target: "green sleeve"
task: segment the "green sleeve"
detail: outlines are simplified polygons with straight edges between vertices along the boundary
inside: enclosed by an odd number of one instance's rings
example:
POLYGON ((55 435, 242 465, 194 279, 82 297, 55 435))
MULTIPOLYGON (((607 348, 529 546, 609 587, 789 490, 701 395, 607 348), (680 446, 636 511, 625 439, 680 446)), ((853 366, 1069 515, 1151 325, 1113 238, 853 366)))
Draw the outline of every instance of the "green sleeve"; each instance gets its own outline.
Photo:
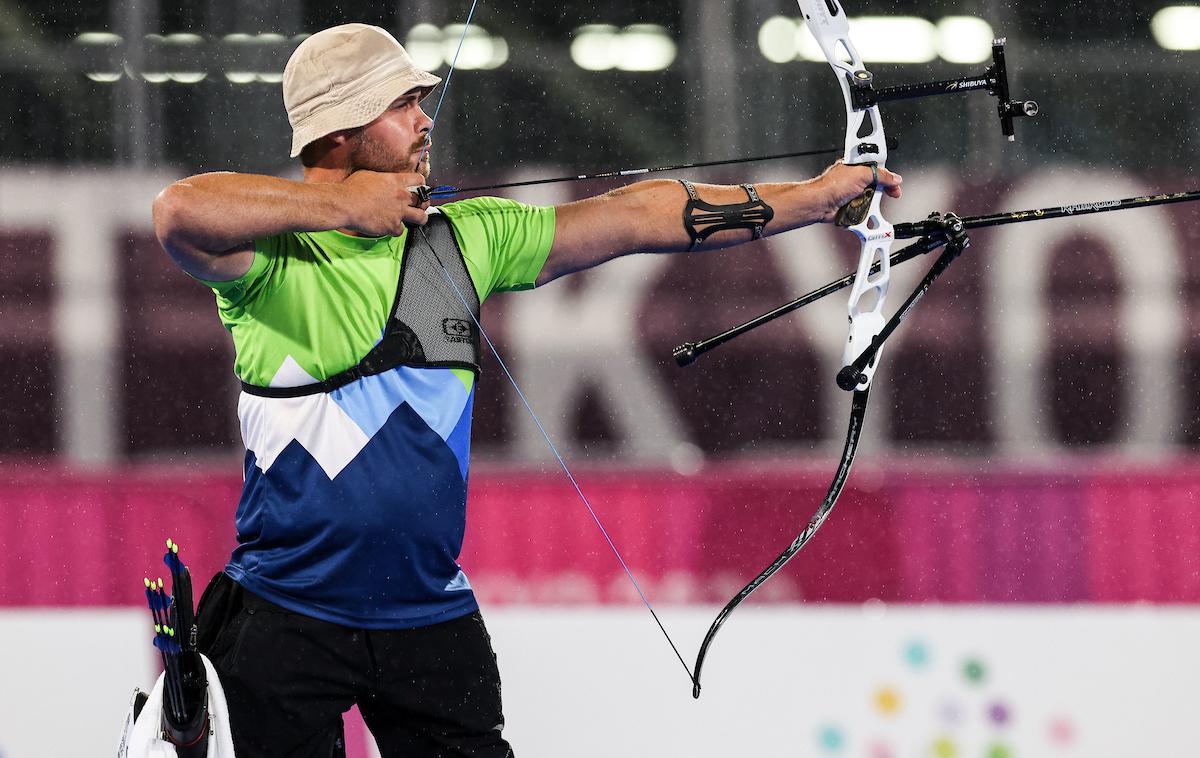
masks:
POLYGON ((237 279, 224 281, 196 280, 210 287, 216 293, 222 311, 243 306, 250 300, 261 282, 265 279, 278 250, 280 239, 276 236, 255 241, 254 253, 252 263, 248 271, 237 279))
POLYGON ((503 198, 484 197, 444 204, 439 208, 451 221, 481 302, 494 292, 532 288, 545 263, 554 239, 555 211, 553 207, 534 206, 503 198))

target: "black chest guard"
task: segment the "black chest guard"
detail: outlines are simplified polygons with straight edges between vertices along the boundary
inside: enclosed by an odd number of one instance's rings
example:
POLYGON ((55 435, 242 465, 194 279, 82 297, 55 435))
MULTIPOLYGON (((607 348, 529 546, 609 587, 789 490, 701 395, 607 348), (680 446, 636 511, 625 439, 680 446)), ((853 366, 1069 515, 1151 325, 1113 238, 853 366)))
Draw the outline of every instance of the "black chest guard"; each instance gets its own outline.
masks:
POLYGON ((242 382, 242 390, 252 395, 281 398, 297 397, 332 391, 364 377, 379 374, 400 366, 462 368, 480 374, 480 338, 476 323, 481 304, 449 221, 442 213, 431 213, 423 231, 409 230, 402 258, 396 297, 381 341, 357 364, 320 382, 294 387, 263 387, 242 382), (464 298, 470 310, 464 308, 464 298))

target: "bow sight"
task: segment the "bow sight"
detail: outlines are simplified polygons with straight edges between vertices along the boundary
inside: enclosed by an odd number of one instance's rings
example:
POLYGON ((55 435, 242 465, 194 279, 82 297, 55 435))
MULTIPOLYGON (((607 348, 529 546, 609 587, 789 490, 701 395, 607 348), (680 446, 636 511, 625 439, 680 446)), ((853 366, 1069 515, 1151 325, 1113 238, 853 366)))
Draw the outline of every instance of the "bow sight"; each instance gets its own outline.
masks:
MULTIPOLYGON (((923 83, 900 85, 875 89, 873 74, 865 69, 855 70, 852 76, 847 76, 852 104, 855 110, 864 110, 883 102, 965 92, 985 89, 998 100, 997 108, 1003 134, 1011 141, 1015 140, 1013 119, 1017 117, 1035 117, 1040 111, 1037 102, 1030 100, 1011 101, 1005 56, 1006 38, 998 38, 993 41, 992 48, 993 64, 981 75, 923 83)), ((878 152, 872 145, 859 145, 859 153, 878 152)))

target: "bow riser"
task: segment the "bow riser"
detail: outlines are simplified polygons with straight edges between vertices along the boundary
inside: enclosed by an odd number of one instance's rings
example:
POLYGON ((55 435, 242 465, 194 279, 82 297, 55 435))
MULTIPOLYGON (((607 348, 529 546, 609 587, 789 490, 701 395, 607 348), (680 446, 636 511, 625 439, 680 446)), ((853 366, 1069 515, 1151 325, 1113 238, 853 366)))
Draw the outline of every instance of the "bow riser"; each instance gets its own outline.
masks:
MULTIPOLYGON (((872 209, 863 223, 850 228, 860 239, 863 247, 848 305, 849 323, 849 336, 843 352, 842 365, 848 365, 865 352, 883 329, 887 321, 883 309, 890 282, 890 253, 894 238, 893 227, 877 212, 881 195, 876 193, 872 202, 872 209), (875 266, 879 269, 873 276, 871 272, 875 266)), ((876 352, 875 358, 861 373, 860 382, 854 389, 864 390, 869 386, 877 365, 879 352, 876 352)))
MULTIPOLYGON (((849 20, 837 0, 798 0, 798 4, 809 28, 834 72, 843 94, 847 118, 843 161, 848 165, 875 164, 880 167, 887 165, 888 148, 881 117, 877 105, 862 108, 856 107, 851 82, 870 82, 871 76, 849 36, 849 20)), ((882 194, 868 188, 871 203, 865 216, 847 227, 860 240, 860 254, 856 276, 848 304, 849 334, 843 353, 843 365, 847 365, 866 350, 885 325, 884 307, 890 281, 890 252, 894 237, 892 226, 881 213, 882 194), (872 267, 879 267, 872 276, 872 267)), ((858 390, 866 389, 870 384, 878 360, 878 355, 862 373, 858 390)))
POLYGON ((864 78, 870 81, 871 75, 865 70, 865 64, 849 37, 849 20, 836 0, 797 0, 807 25, 836 75, 843 93, 847 116, 844 162, 851 165, 874 162, 885 166, 887 158, 887 144, 877 104, 862 109, 855 106, 850 82, 864 78))

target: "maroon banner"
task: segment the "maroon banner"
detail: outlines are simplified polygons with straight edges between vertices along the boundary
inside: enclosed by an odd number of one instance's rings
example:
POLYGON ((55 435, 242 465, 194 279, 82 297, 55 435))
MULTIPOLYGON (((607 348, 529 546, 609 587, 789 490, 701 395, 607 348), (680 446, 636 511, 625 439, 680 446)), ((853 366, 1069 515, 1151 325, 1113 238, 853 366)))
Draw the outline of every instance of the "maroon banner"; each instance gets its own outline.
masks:
MULTIPOLYGON (((873 392, 872 423, 878 450, 903 456, 918 450, 999 458, 1102 449, 1140 459, 1200 448, 1200 256, 1200 204, 1185 204, 975 230, 971 249, 948 271, 890 340, 873 392)), ((485 304, 483 323, 567 450, 618 461, 666 465, 675 450, 695 449, 711 460, 756 454, 762 445, 803 454, 816 442, 841 442, 843 403, 824 392, 838 370, 846 326, 846 292, 814 304, 705 356, 695 367, 681 371, 670 357, 674 346, 718 333, 854 270, 857 248, 851 236, 823 224, 743 247, 697 256, 631 256, 532 291, 498 295, 485 304)), ((216 315, 212 293, 180 272, 160 248, 149 226, 149 205, 165 177, 118 173, 85 177, 99 197, 123 197, 123 204, 88 216, 52 177, 18 177, 21 202, 0 225, 0 261, 9 275, 0 285, 0 308, 14 315, 0 334, 0 360, 12 370, 14 400, 0 409, 0 453, 119 463, 191 453, 240 457, 231 341, 216 315)), ((934 209, 969 215, 1129 197, 1194 184, 1192 176, 1152 177, 1045 166, 1017 181, 968 182, 951 170, 925 166, 888 213, 895 220, 918 220, 934 209)), ((537 461, 542 449, 492 355, 484 355, 484 378, 476 399, 475 450, 482 458, 537 461)), ((919 258, 894 270, 888 312, 900 303, 931 261, 919 258)), ((586 190, 565 187, 540 202, 570 201, 586 190)))

